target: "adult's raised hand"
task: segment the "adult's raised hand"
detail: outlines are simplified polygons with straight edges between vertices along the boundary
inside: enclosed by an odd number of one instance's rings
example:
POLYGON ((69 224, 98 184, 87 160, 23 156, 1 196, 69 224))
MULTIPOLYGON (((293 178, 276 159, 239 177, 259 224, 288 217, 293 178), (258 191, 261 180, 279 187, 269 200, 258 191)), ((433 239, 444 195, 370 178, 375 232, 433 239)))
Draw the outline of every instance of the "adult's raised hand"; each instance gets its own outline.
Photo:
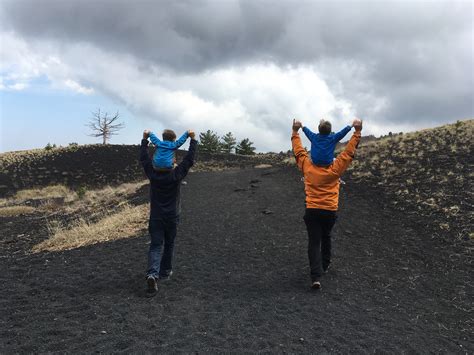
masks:
POLYGON ((293 119, 292 128, 293 132, 297 133, 299 129, 302 128, 302 124, 299 120, 293 119))
POLYGON ((362 129, 362 120, 356 118, 356 119, 353 120, 353 124, 352 124, 356 131, 361 131, 362 129))

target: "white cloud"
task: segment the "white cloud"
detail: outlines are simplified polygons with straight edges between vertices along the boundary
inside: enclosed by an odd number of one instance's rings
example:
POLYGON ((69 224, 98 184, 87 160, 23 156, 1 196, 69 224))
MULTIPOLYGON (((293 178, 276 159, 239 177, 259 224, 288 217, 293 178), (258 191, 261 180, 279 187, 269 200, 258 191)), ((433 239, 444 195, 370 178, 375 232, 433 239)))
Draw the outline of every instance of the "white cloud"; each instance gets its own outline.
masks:
POLYGON ((1 84, 0 88, 6 90, 23 90, 29 87, 30 82, 45 75, 49 79, 54 87, 62 89, 68 89, 81 94, 89 94, 93 93, 93 89, 82 85, 68 77, 69 73, 75 70, 66 64, 61 62, 60 55, 51 54, 60 51, 55 44, 45 41, 34 44, 28 42, 22 39, 11 32, 0 32, 0 39, 2 46, 2 59, 0 62, 0 80, 1 84))
POLYGON ((9 85, 8 88, 13 90, 20 91, 25 89, 29 86, 27 85, 29 84, 23 83, 18 82, 12 85, 9 85))
POLYGON ((27 21, 29 11, 12 12, 18 32, 1 32, 2 58, 0 65, 0 89, 24 88, 34 79, 43 76, 47 77, 53 88, 70 90, 82 94, 98 93, 116 100, 118 105, 123 105, 138 118, 150 119, 155 131, 166 127, 181 131, 190 128, 200 131, 211 129, 221 134, 231 131, 239 138, 249 137, 261 151, 288 149, 290 124, 293 117, 300 118, 305 124, 315 127, 321 117, 330 118, 336 131, 356 115, 366 119, 365 133, 374 135, 424 128, 433 118, 439 123, 473 110, 466 95, 472 94, 472 53, 467 55, 466 43, 472 43, 472 25, 467 27, 464 15, 459 17, 463 7, 442 18, 440 36, 426 26, 443 9, 437 8, 428 13, 417 7, 415 12, 422 18, 406 17, 413 9, 406 4, 392 14, 382 6, 375 12, 374 23, 365 20, 372 17, 370 9, 361 16, 358 5, 344 12, 332 5, 322 13, 317 6, 302 7, 285 15, 289 5, 266 12, 263 5, 256 5, 262 12, 254 14, 252 3, 223 10, 231 19, 217 23, 215 29, 183 8, 166 21, 150 21, 149 12, 139 6, 128 12, 120 7, 129 17, 121 38, 102 31, 102 19, 115 18, 104 3, 89 4, 103 11, 101 16, 85 18, 79 27, 61 20, 65 17, 55 15, 56 7, 83 6, 78 3, 64 3, 42 12, 43 26, 27 21), (449 26, 458 16, 462 21, 459 29, 449 26), (319 21, 302 21, 306 16, 319 21), (169 22, 175 25, 161 31, 169 22))
POLYGON ((68 79, 64 81, 64 85, 68 88, 78 93, 84 94, 86 95, 94 93, 94 90, 91 88, 85 87, 81 85, 75 81, 70 79, 68 79))
POLYGON ((250 138, 261 151, 271 150, 276 151, 288 149, 290 124, 293 117, 297 117, 310 125, 315 125, 322 116, 332 118, 335 127, 345 125, 353 111, 350 103, 336 98, 313 66, 280 67, 270 63, 262 63, 224 68, 192 74, 176 74, 155 66, 143 68, 140 62, 128 55, 112 55, 92 46, 84 44, 57 47, 51 42, 38 42, 32 47, 27 46, 21 39, 9 37, 11 60, 29 58, 26 63, 11 66, 7 68, 9 78, 17 77, 18 73, 24 73, 23 81, 43 75, 47 76, 54 88, 65 88, 84 94, 99 92, 114 98, 135 114, 137 118, 143 117, 156 123, 154 130, 169 127, 180 132, 190 128, 200 131, 210 129, 222 134, 231 131, 238 138, 250 138), (335 107, 346 114, 345 120, 333 115, 335 107))

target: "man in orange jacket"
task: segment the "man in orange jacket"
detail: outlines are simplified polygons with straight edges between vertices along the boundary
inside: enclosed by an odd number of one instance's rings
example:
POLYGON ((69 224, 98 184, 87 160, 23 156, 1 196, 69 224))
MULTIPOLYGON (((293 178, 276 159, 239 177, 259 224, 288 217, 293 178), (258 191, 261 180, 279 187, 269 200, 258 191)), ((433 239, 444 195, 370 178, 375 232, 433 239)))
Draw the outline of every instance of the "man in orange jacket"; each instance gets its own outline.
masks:
POLYGON ((328 270, 331 260, 331 231, 337 219, 336 213, 338 209, 340 178, 352 161, 361 136, 362 120, 355 119, 353 123, 355 131, 343 152, 339 154, 332 164, 325 166, 314 165, 307 152, 303 147, 298 132, 302 125, 300 121, 293 120, 291 141, 298 168, 303 172, 304 177, 306 200, 306 208, 304 219, 308 234, 308 253, 312 283, 311 287, 317 289, 321 288, 320 277, 328 270))

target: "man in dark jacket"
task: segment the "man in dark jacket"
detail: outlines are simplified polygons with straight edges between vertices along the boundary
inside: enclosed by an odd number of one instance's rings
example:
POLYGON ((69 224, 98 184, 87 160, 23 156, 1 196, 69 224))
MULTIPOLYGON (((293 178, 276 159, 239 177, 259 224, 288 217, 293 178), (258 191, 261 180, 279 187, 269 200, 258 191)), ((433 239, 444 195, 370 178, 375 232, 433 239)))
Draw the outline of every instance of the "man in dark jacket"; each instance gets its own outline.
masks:
POLYGON ((172 273, 172 263, 175 237, 176 237, 180 211, 180 190, 181 182, 187 174, 193 164, 197 146, 197 142, 194 138, 196 134, 192 131, 188 132, 191 139, 189 149, 182 162, 175 168, 170 171, 156 171, 153 167, 148 151, 148 140, 150 131, 144 130, 140 151, 140 160, 146 175, 150 181, 150 206, 149 229, 151 240, 148 255, 147 284, 148 285, 147 296, 154 296, 158 290, 157 285, 157 279, 165 280, 169 279, 172 273), (164 243, 163 254, 161 250, 164 243))

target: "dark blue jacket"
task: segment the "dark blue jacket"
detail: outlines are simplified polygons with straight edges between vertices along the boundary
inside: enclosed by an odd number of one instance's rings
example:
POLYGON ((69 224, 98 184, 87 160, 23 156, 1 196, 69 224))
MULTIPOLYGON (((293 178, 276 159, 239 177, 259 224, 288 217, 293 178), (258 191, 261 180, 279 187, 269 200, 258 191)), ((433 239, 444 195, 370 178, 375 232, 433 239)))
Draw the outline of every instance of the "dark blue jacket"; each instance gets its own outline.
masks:
POLYGON ((304 126, 303 131, 307 137, 311 142, 311 159, 313 164, 326 166, 332 164, 334 157, 334 151, 337 144, 351 129, 351 126, 348 125, 338 132, 329 134, 315 134, 308 128, 304 126))
POLYGON ((144 139, 141 141, 140 156, 140 160, 146 175, 150 181, 150 219, 155 219, 174 218, 179 216, 180 210, 180 190, 181 182, 187 174, 189 170, 193 165, 197 146, 197 141, 193 139, 190 143, 189 150, 181 163, 175 168, 169 171, 158 171, 154 170, 148 151, 148 140, 144 139))

